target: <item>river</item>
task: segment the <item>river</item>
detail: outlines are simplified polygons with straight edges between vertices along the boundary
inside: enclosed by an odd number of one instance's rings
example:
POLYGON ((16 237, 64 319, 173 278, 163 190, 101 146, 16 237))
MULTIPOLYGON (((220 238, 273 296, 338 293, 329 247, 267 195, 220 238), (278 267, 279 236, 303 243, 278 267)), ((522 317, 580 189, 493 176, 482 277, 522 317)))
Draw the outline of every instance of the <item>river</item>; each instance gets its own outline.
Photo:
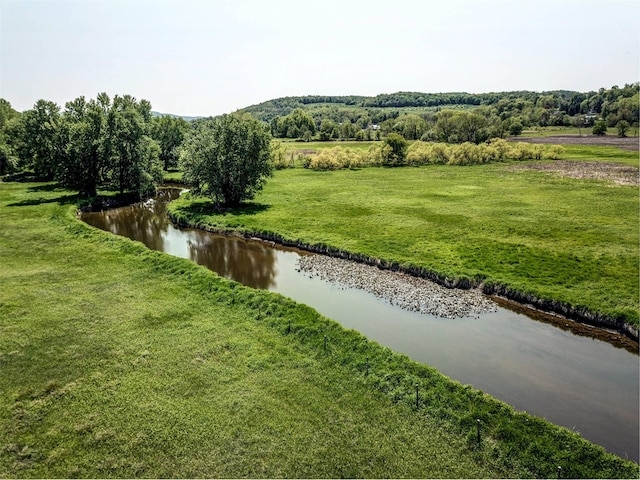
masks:
POLYGON ((588 336, 582 336, 501 307, 494 312, 454 319, 448 319, 404 310, 367 292, 330 283, 300 271, 297 258, 310 254, 293 248, 273 246, 264 242, 213 234, 195 229, 178 229, 167 217, 166 204, 178 195, 179 189, 159 189, 157 198, 135 205, 81 215, 84 221, 101 229, 142 242, 149 248, 192 260, 211 269, 220 275, 251 287, 275 291, 314 308, 329 318, 419 362, 431 365, 446 375, 464 384, 469 384, 521 410, 576 431, 589 440, 624 458, 639 462, 639 408, 640 370, 638 354, 588 336))

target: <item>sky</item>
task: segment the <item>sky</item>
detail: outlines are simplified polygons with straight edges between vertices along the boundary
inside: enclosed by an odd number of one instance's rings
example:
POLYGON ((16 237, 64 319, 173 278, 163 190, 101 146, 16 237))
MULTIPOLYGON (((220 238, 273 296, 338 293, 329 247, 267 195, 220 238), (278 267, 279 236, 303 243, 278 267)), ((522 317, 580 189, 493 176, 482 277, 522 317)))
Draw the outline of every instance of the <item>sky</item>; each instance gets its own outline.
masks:
POLYGON ((188 116, 215 116, 279 97, 309 95, 374 95, 401 91, 481 93, 520 90, 574 90, 584 92, 640 81, 640 0, 206 0, 0 0, 0 95, 19 111, 28 110, 40 98, 56 102, 60 106, 82 95, 91 99, 101 92, 148 99, 155 111, 188 116))

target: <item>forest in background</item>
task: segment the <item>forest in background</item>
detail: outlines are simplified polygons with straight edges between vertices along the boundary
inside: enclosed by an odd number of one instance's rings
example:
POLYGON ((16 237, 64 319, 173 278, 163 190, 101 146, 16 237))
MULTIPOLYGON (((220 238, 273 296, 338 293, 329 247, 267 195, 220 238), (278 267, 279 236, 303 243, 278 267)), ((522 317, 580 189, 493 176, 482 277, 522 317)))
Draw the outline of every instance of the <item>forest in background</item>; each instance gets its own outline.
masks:
POLYGON ((524 128, 555 126, 569 126, 592 129, 598 124, 599 128, 593 133, 602 132, 602 128, 620 126, 624 133, 639 127, 640 84, 636 82, 619 87, 601 88, 597 91, 583 92, 561 90, 544 92, 520 91, 475 94, 465 93, 435 93, 401 92, 370 97, 360 96, 322 96, 318 95, 278 98, 241 109, 270 124, 274 137, 307 140, 329 140, 334 139, 377 140, 391 132, 400 134, 408 140, 441 141, 451 143, 470 141, 477 143, 492 138, 502 138, 508 135, 519 135, 524 128))

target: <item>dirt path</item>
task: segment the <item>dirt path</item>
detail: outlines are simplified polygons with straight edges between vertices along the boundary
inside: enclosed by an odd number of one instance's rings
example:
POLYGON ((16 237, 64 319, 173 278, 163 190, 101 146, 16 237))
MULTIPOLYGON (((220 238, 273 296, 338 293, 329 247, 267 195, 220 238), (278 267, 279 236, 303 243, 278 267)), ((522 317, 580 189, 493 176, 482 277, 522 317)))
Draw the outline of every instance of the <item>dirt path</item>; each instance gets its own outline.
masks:
MULTIPOLYGON (((527 169, 551 172, 567 177, 583 179, 596 179, 609 181, 616 185, 623 185, 636 186, 640 185, 640 176, 638 167, 610 162, 578 161, 562 160, 549 163, 528 164, 515 167, 513 169, 527 169)), ((508 141, 542 144, 576 145, 595 146, 612 146, 631 151, 640 151, 640 139, 636 137, 629 137, 623 138, 611 136, 581 135, 556 135, 541 137, 509 137, 508 141)))

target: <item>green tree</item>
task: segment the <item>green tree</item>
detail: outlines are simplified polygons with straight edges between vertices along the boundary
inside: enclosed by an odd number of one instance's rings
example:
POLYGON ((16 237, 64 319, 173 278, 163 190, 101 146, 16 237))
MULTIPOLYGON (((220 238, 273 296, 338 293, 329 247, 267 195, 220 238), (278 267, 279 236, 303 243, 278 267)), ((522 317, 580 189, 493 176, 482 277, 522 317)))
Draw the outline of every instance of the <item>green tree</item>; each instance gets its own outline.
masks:
POLYGON ((456 115, 457 112, 450 110, 441 110, 436 116, 436 122, 434 127, 434 131, 437 139, 445 143, 455 143, 459 141, 457 136, 456 115))
POLYGON ((60 109, 58 105, 52 102, 41 99, 37 101, 33 108, 24 112, 21 118, 21 127, 18 131, 21 138, 18 143, 19 147, 18 154, 23 168, 32 168, 36 175, 48 180, 52 180, 64 147, 61 142, 59 126, 60 120, 60 109))
POLYGON ((178 163, 178 150, 190 128, 190 124, 182 118, 178 118, 165 115, 166 116, 154 117, 151 120, 151 137, 158 142, 160 149, 160 157, 165 171, 176 167, 178 163))
POLYGON ((582 128, 586 125, 586 121, 585 116, 581 114, 576 114, 572 119, 572 124, 579 129, 579 136, 582 136, 582 128))
POLYGON ((596 121, 592 129, 592 134, 597 135, 605 135, 607 131, 607 125, 605 121, 603 120, 600 120, 596 121))
POLYGON ((62 158, 56 174, 57 180, 66 187, 78 189, 80 195, 90 197, 97 195, 97 186, 103 179, 103 173, 109 165, 109 159, 105 151, 106 131, 106 116, 109 105, 109 98, 104 94, 100 94, 97 99, 86 102, 84 97, 80 97, 66 104, 62 119, 62 128, 64 132, 66 143, 65 154, 62 158))
POLYGON ((408 142, 400 135, 396 133, 391 133, 384 139, 384 144, 391 148, 383 160, 383 164, 389 166, 399 166, 405 164, 407 148, 408 148, 408 142))
POLYGON ((477 144, 488 140, 487 121, 485 117, 477 113, 469 112, 460 112, 456 117, 456 125, 459 141, 464 142, 471 142, 477 144))
POLYGON ((306 132, 311 136, 315 135, 316 131, 316 124, 312 117, 304 110, 300 108, 298 108, 286 116, 277 118, 275 122, 276 135, 281 138, 303 138, 306 132))
POLYGON ((18 122, 21 114, 12 108, 11 104, 7 100, 0 98, 0 175, 4 175, 13 172, 17 165, 18 160, 11 142, 12 136, 12 127, 18 122))
POLYGON ((217 118, 199 122, 187 136, 183 145, 180 161, 183 172, 183 180, 194 187, 195 192, 211 197, 216 206, 237 206, 244 200, 251 200, 262 188, 273 169, 270 157, 270 144, 271 136, 267 125, 251 116, 224 115, 217 118))
POLYGON ((510 123, 509 128, 509 134, 512 136, 516 136, 521 135, 523 130, 523 126, 521 122, 519 120, 515 120, 510 123))
POLYGON ((12 107, 9 101, 5 100, 4 98, 0 98, 0 131, 3 131, 10 120, 19 116, 21 114, 14 109, 12 107))
POLYGON ((326 141, 330 140, 336 136, 336 131, 338 128, 336 123, 330 119, 326 118, 321 121, 320 128, 319 136, 321 141, 326 141))
POLYGON ((626 137, 627 131, 629 130, 630 126, 629 122, 625 120, 621 120, 617 123, 616 127, 618 135, 620 138, 626 137))
POLYGON ((348 118, 347 120, 340 124, 340 137, 345 140, 349 140, 350 139, 355 138, 356 130, 354 126, 348 118))
POLYGON ((426 121, 418 115, 412 114, 406 114, 398 118, 393 128, 395 132, 401 135, 406 139, 411 140, 419 140, 426 131, 427 127, 426 121))
POLYGON ((121 193, 128 190, 144 194, 153 189, 154 182, 160 182, 162 178, 162 169, 159 159, 160 149, 155 141, 147 135, 151 108, 149 102, 145 100, 138 102, 132 97, 128 95, 120 96, 116 95, 108 111, 106 119, 106 138, 104 146, 105 155, 109 158, 109 176, 115 187, 119 189, 121 193))

